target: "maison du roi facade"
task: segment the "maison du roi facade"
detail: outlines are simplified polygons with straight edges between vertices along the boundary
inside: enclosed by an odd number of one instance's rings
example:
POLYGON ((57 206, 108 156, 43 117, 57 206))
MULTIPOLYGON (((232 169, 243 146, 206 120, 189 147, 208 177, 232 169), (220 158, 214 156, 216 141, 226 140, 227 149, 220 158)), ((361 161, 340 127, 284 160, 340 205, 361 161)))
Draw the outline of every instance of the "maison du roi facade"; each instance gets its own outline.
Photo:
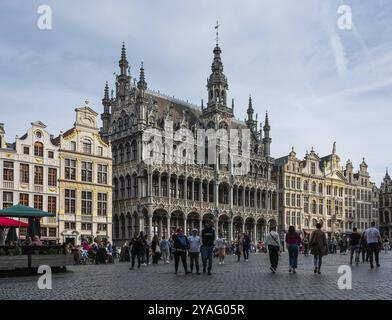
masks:
MULTIPOLYGON (((16 137, 14 144, 6 144, 4 125, 0 124, 0 169, 2 173, 0 177, 0 208, 5 208, 18 203, 50 212, 56 213, 56 218, 43 218, 41 222, 41 234, 43 240, 78 243, 82 237, 93 237, 100 235, 111 239, 112 227, 111 207, 112 203, 112 164, 111 147, 101 139, 97 122, 97 114, 87 104, 83 107, 76 109, 76 121, 73 127, 55 138, 45 130, 45 125, 40 121, 32 123, 32 127, 21 138, 16 137)), ((19 227, 19 235, 23 240, 27 230, 19 227)))
MULTIPOLYGON (((278 223, 278 201, 276 184, 272 178, 274 160, 270 155, 271 140, 269 119, 266 113, 264 127, 259 129, 251 98, 247 110, 247 119, 244 123, 234 118, 234 101, 227 102, 228 80, 224 74, 220 48, 217 43, 213 51, 214 55, 210 75, 207 81, 207 103, 196 106, 158 93, 148 89, 143 64, 140 70, 139 82, 132 82, 124 45, 119 63, 120 73, 116 78, 115 95, 109 96, 109 89, 106 84, 103 102, 104 111, 101 116, 103 122, 102 135, 104 139, 112 143, 113 163, 113 240, 120 243, 130 238, 136 232, 142 231, 150 235, 168 236, 177 227, 182 226, 188 235, 193 228, 200 229, 207 220, 214 223, 216 230, 230 240, 236 238, 238 234, 245 231, 249 232, 254 241, 263 239, 270 226, 278 223), (161 163, 147 164, 141 159, 147 143, 142 141, 142 133, 149 128, 156 128, 162 130, 185 128, 195 131, 197 129, 249 129, 251 138, 250 149, 250 169, 247 175, 233 175, 233 166, 221 165, 166 163, 167 154, 163 154, 164 159, 161 163)), ((174 158, 175 145, 171 151, 174 158)))
POLYGON ((390 176, 387 170, 384 178, 380 188, 379 211, 379 216, 380 232, 386 235, 391 239, 392 235, 392 181, 390 176))

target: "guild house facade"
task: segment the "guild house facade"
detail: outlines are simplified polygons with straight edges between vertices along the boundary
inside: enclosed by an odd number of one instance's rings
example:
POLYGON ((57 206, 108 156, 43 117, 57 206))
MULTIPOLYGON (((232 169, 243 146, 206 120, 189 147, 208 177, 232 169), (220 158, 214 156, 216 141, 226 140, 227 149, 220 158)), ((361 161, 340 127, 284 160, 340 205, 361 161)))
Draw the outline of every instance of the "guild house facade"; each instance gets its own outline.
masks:
MULTIPOLYGON (((58 189, 59 165, 58 147, 54 144, 53 137, 45 129, 45 124, 40 121, 32 122, 31 126, 23 136, 19 137, 17 136, 14 143, 10 144, 5 142, 5 131, 4 124, 0 124, 0 209, 6 208, 19 203, 31 207, 57 214, 59 205, 58 189)), ((57 242, 58 236, 58 228, 57 217, 46 217, 41 219, 41 239, 54 242, 57 242)), ((24 239, 28 230, 22 227, 17 230, 19 238, 24 239)), ((23 220, 27 222, 27 219, 20 219, 23 220)))
POLYGON ((269 115, 265 115, 264 126, 259 125, 253 107, 253 102, 250 96, 247 108, 247 119, 241 122, 234 117, 235 101, 228 102, 228 80, 224 73, 220 47, 217 43, 213 51, 213 59, 210 75, 207 80, 207 103, 197 106, 156 92, 148 89, 143 64, 141 67, 138 81, 132 81, 127 59, 125 46, 123 45, 119 62, 120 72, 116 77, 115 91, 109 98, 109 88, 107 84, 104 91, 101 133, 105 141, 110 141, 112 145, 113 163, 113 240, 120 243, 131 238, 133 234, 142 231, 149 235, 169 236, 175 227, 182 226, 188 235, 193 228, 201 229, 205 222, 210 221, 215 224, 215 229, 231 241, 242 232, 249 232, 254 242, 263 239, 270 225, 277 225, 278 202, 276 184, 273 180, 273 168, 274 160, 270 154, 271 141, 269 115), (231 137, 216 138, 216 163, 212 164, 208 151, 201 157, 197 150, 208 150, 211 146, 209 139, 199 141, 189 149, 179 152, 179 140, 164 138, 164 149, 154 148, 149 151, 152 156, 159 154, 163 160, 150 163, 144 161, 147 150, 147 141, 143 141, 143 133, 152 129, 167 132, 187 129, 197 141, 196 132, 200 129, 223 129, 249 133, 249 157, 245 166, 245 156, 241 151, 242 143, 240 138, 238 145, 240 161, 235 162, 230 153, 225 161, 220 161, 225 144, 231 137), (234 170, 244 164, 242 174, 234 174, 234 170), (185 162, 181 158, 192 159, 192 155, 194 160, 185 162), (197 161, 200 157, 207 161, 197 161))
POLYGON ((279 228, 286 231, 290 225, 294 225, 298 230, 308 234, 315 229, 318 222, 322 223, 324 229, 330 237, 351 233, 353 227, 357 227, 361 233, 370 226, 370 222, 375 221, 378 225, 378 190, 370 180, 367 163, 363 160, 358 171, 354 172, 353 163, 349 160, 344 167, 340 165, 340 158, 336 151, 336 143, 334 143, 331 154, 321 158, 312 148, 311 153, 307 152, 304 159, 297 158, 294 147, 288 156, 277 159, 275 168, 277 176, 279 195, 279 228))

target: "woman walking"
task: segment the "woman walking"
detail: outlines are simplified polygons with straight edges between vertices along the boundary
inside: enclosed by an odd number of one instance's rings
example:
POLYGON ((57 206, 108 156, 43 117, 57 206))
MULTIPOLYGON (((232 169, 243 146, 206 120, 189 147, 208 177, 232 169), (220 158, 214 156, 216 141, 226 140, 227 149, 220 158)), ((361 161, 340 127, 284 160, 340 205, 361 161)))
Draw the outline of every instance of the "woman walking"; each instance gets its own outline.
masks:
POLYGON ((276 226, 272 226, 269 233, 266 238, 265 242, 268 249, 270 261, 270 270, 274 273, 275 273, 277 268, 279 259, 279 255, 281 251, 280 240, 279 235, 276 231, 276 226))
POLYGON ((219 233, 219 235, 218 239, 215 240, 215 246, 218 250, 219 264, 224 264, 224 260, 226 251, 226 240, 223 236, 222 233, 219 233))
POLYGON ((160 247, 160 242, 157 235, 154 235, 154 236, 151 243, 152 261, 153 264, 158 264, 158 260, 159 262, 161 252, 160 247))
POLYGON ((293 272, 295 275, 296 271, 298 262, 298 258, 299 246, 301 243, 301 239, 297 232, 296 231, 294 226, 290 226, 285 240, 288 248, 289 260, 289 273, 293 272))
POLYGON ((175 273, 176 275, 178 271, 179 261, 181 259, 186 276, 188 273, 186 258, 186 253, 189 248, 189 241, 187 237, 183 234, 183 232, 182 228, 178 228, 175 234, 172 235, 174 250, 175 269, 175 273))
POLYGON ((320 274, 321 272, 320 271, 322 263, 322 258, 323 256, 328 254, 328 246, 326 237, 325 233, 321 230, 321 224, 317 222, 316 226, 316 230, 312 232, 310 240, 311 253, 314 257, 314 264, 315 268, 314 271, 315 275, 316 273, 320 274))

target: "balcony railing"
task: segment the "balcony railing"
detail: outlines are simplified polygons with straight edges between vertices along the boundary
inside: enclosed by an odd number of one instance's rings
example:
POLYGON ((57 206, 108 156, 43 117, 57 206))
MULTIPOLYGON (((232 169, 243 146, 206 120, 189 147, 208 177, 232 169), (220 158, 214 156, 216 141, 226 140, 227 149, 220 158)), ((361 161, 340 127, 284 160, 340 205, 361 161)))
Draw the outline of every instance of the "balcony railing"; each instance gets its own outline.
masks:
POLYGON ((14 187, 14 181, 3 181, 3 188, 8 189, 13 189, 14 187))

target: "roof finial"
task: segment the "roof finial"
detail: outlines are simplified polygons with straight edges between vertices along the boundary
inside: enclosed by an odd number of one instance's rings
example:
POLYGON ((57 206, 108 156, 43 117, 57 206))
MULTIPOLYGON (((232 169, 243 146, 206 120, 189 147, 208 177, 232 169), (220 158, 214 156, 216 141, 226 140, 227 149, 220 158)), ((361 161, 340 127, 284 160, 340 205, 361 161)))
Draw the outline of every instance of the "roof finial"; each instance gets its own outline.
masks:
POLYGON ((219 24, 217 20, 215 28, 216 30, 216 46, 218 46, 219 42, 219 29, 220 25, 219 24))
POLYGON ((336 142, 333 143, 333 147, 332 154, 334 154, 335 156, 336 152, 336 142))

